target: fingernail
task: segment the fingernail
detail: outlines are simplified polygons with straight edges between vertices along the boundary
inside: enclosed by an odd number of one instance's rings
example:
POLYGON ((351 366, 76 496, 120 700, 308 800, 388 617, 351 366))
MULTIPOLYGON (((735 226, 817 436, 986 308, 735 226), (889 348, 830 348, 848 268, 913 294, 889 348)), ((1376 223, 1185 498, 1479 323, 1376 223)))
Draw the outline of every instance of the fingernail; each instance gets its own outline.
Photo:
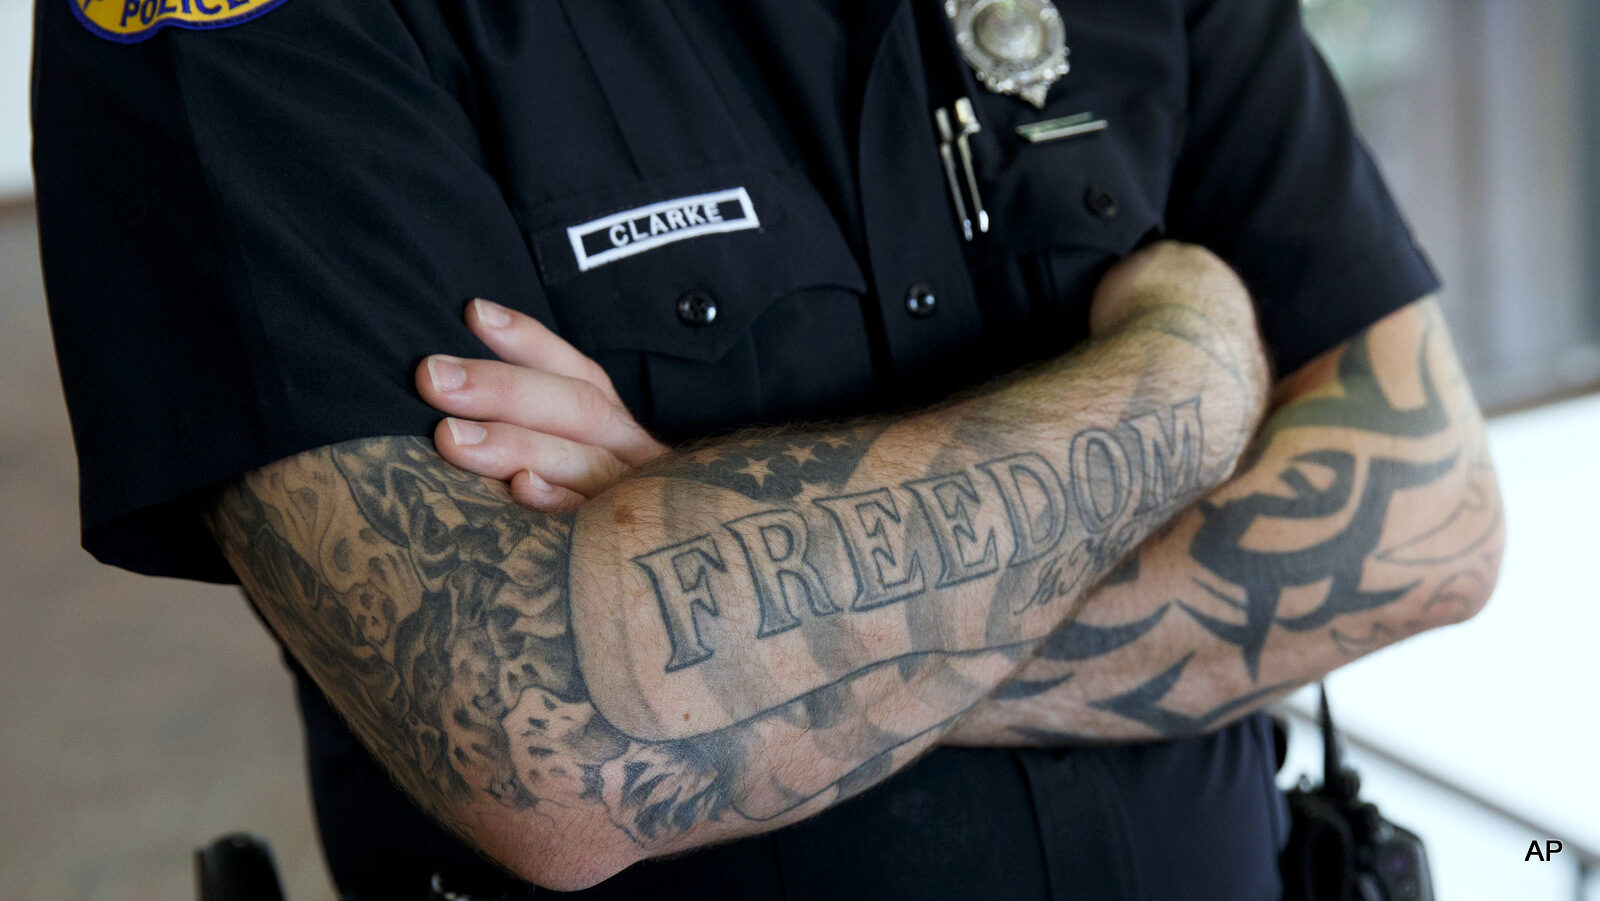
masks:
POLYGON ((480 321, 487 326, 495 328, 505 327, 510 324, 511 318, 508 311, 499 305, 483 299, 475 299, 473 303, 480 321))
POLYGON ((468 446, 481 444, 487 438, 487 432, 485 428, 477 423, 447 417, 446 422, 451 432, 454 443, 460 446, 468 446))
POLYGON ((530 487, 535 491, 542 494, 547 493, 551 490, 551 486, 537 474, 530 470, 526 470, 529 479, 530 487))
POLYGON ((428 357, 427 364, 430 378, 435 389, 439 391, 452 391, 464 386, 468 374, 457 358, 441 355, 428 357))

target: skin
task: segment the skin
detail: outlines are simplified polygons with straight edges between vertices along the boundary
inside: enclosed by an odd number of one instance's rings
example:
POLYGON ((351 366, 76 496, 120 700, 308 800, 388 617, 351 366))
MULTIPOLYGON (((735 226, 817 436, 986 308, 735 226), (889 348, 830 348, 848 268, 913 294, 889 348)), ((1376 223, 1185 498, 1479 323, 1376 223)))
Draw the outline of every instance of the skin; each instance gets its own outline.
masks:
POLYGON ((1236 477, 1172 522, 1091 595, 1077 623, 1054 636, 1016 677, 945 736, 945 743, 978 746, 1052 745, 1175 737, 1209 732, 1356 659, 1421 631, 1465 620, 1483 608, 1496 581, 1505 539, 1504 514, 1478 411, 1433 301, 1421 301, 1390 316, 1281 383, 1278 403, 1236 477))
POLYGON ((1119 266, 1095 298, 1093 341, 1063 358, 919 413, 883 420, 745 434, 666 454, 638 430, 580 356, 511 317, 501 347, 543 349, 514 362, 431 360, 417 374, 424 397, 484 424, 482 442, 456 444, 463 422, 442 426, 439 451, 414 438, 373 438, 306 453, 250 473, 221 493, 208 522, 256 606, 373 753, 426 810, 524 879, 559 889, 591 885, 636 860, 781 827, 868 788, 933 746, 1076 615, 1090 587, 1144 539, 1233 474, 1267 403, 1266 371, 1247 293, 1226 266, 1199 249, 1162 244, 1119 266), (541 471, 505 467, 522 453, 541 471))
MULTIPOLYGON (((1465 620, 1482 608, 1496 581, 1505 538, 1503 512, 1478 410, 1434 301, 1426 299, 1397 312, 1280 382, 1273 409, 1236 476, 1163 527, 1090 593, 1079 616, 1052 636, 1032 659, 940 739, 943 744, 973 746, 1051 746, 1173 738, 1208 732, 1262 707, 1353 660, 1424 630, 1465 620)), ((512 481, 518 501, 532 506, 580 502, 588 490, 608 483, 611 459, 578 478, 522 451, 551 422, 534 415, 518 425, 496 422, 483 445, 462 445, 446 425, 438 435, 438 451, 457 466, 512 481), (533 481, 567 486, 542 495, 526 490, 533 481)), ((470 325, 502 358, 531 373, 556 370, 584 380, 599 370, 542 327, 479 300, 467 312, 470 325)), ((425 392, 442 413, 508 420, 542 408, 540 380, 519 381, 487 405, 449 392, 425 392)), ((565 433, 599 456, 610 457, 599 434, 565 433)), ((1056 578, 1082 577, 1069 565, 1056 578)))

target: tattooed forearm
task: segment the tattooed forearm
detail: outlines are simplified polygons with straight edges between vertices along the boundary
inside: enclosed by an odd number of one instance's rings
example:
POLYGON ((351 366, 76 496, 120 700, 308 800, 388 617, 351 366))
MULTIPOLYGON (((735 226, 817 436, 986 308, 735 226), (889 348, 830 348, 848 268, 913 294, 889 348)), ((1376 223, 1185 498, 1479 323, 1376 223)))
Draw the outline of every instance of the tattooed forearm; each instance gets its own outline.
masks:
MULTIPOLYGON (((902 767, 1004 679, 1132 546, 1226 476, 1255 420, 1260 393, 1247 374, 1219 368, 1217 351, 1151 326, 1152 315, 1059 364, 971 398, 891 423, 727 438, 628 479, 572 516, 540 516, 512 505, 502 488, 449 468, 420 439, 372 439, 309 453, 257 471, 224 492, 212 515, 212 530, 263 614, 378 758, 428 810, 526 877, 564 887, 588 884, 639 858, 771 828, 823 808, 902 767)), ((1232 355, 1247 357, 1255 339, 1246 333, 1232 355)))
POLYGON ((1309 632, 1340 616, 1387 605, 1418 587, 1419 581, 1373 590, 1360 589, 1368 559, 1375 550, 1392 501, 1397 492, 1433 485, 1456 465, 1455 454, 1435 462, 1415 464, 1381 457, 1368 459, 1365 488, 1357 495, 1354 490, 1357 458, 1345 451, 1323 450, 1297 455, 1277 477, 1293 494, 1291 498, 1260 492, 1225 504, 1201 504, 1202 524, 1191 543, 1191 555, 1212 578, 1197 574, 1193 584, 1243 618, 1210 615, 1185 602, 1179 605, 1218 639, 1238 647, 1251 678, 1259 676, 1260 656, 1272 628, 1309 632), (1335 535, 1304 548, 1258 550, 1243 545, 1245 534, 1263 524, 1325 519, 1346 514, 1349 522, 1335 535), (1324 583, 1327 589, 1315 607, 1290 617, 1279 610, 1288 591, 1324 583), (1332 482, 1323 490, 1313 485, 1307 472, 1320 467, 1332 482), (1217 581, 1238 589, 1216 587, 1217 581))
MULTIPOLYGON (((619 520, 627 526, 629 567, 582 566, 590 575, 573 597, 573 625, 580 661, 597 707, 619 728, 643 739, 672 740, 737 725, 815 690, 855 678, 887 663, 930 655, 1023 654, 1065 616, 1077 598, 1145 535, 1198 495, 1205 483, 1206 406, 1197 397, 1064 435, 1057 451, 1021 450, 992 436, 946 444, 917 478, 885 478, 871 455, 901 439, 894 429, 862 444, 855 464, 838 468, 828 483, 807 483, 801 469, 789 492, 749 473, 788 472, 787 456, 820 452, 810 437, 789 436, 798 447, 774 454, 769 439, 731 443, 684 466, 671 464, 600 500, 579 516, 577 560, 617 555, 606 540, 619 520), (623 611, 611 599, 640 595, 652 601, 623 611), (751 678, 752 673, 784 673, 784 678, 751 678), (984 445, 1013 448, 996 457, 984 445)), ((951 706, 931 704, 927 715, 953 716, 951 706)))
MULTIPOLYGON (((718 485, 776 506, 721 521, 692 537, 630 558, 647 583, 669 650, 662 660, 639 659, 636 683, 657 675, 658 688, 642 692, 629 683, 603 708, 635 734, 666 739, 720 728, 887 659, 932 652, 965 653, 995 650, 1032 641, 1023 612, 1077 596, 1200 487, 1203 432, 1198 397, 1127 419, 1114 428, 1085 428, 1068 441, 1064 467, 1031 450, 983 460, 965 468, 862 491, 808 495, 798 477, 788 498, 766 485, 729 478, 820 447, 804 443, 785 452, 736 446, 726 455, 670 471, 671 477, 718 485), (664 701, 712 687, 722 698, 714 720, 663 716, 664 701), (735 692, 717 682, 804 658, 812 676, 807 680, 746 682, 735 692), (949 590, 986 582, 1010 603, 981 618, 961 615, 970 593, 949 590), (835 639, 841 629, 871 629, 880 640, 852 654, 835 639), (651 710, 631 709, 648 700, 651 710)), ((604 605, 589 611, 580 604, 576 625, 581 653, 598 660, 622 660, 640 636, 614 630, 604 605)), ((837 445, 823 443, 842 487, 854 472, 837 445)))
POLYGON ((1129 577, 1104 583, 1085 605, 1083 616, 1054 635, 1014 681, 969 715, 947 740, 967 744, 1057 743, 1184 735, 1206 731, 1274 700, 1339 665, 1424 629, 1464 619, 1482 606, 1493 586, 1504 536, 1500 502, 1476 410, 1435 309, 1427 302, 1385 321, 1347 345, 1323 386, 1278 410, 1265 424, 1243 472, 1142 547, 1129 577))

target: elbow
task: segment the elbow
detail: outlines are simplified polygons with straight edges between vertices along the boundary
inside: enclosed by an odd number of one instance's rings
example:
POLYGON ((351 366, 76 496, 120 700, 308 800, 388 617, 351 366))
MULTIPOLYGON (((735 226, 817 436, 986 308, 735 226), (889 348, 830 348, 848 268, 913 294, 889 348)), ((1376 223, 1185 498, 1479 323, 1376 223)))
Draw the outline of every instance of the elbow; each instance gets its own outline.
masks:
POLYGON ((1471 618, 1479 614, 1487 605, 1497 587, 1504 547, 1503 533, 1495 542, 1494 546, 1485 554, 1485 562, 1479 579, 1478 590, 1470 600, 1465 618, 1471 618))
POLYGON ((618 874, 634 862, 631 857, 625 858, 597 853, 591 853, 591 849, 574 849, 568 853, 554 857, 520 861, 508 868, 516 877, 541 888, 557 892, 574 892, 591 888, 618 874))
POLYGON ((1485 609, 1497 586, 1506 538, 1506 524, 1502 499, 1492 470, 1485 468, 1471 488, 1471 496, 1463 500, 1462 511, 1477 510, 1477 528, 1471 531, 1473 538, 1465 548, 1437 564, 1432 586, 1423 599, 1419 617, 1427 628, 1456 624, 1476 617, 1485 609))
POLYGON ((1473 573, 1473 584, 1467 594, 1463 619, 1469 619, 1479 614, 1487 605, 1498 583, 1506 541, 1506 514, 1497 479, 1491 465, 1485 464, 1482 478, 1478 484, 1482 506, 1492 512, 1491 525, 1485 539, 1475 551, 1475 557, 1464 571, 1473 573))
POLYGON ((1493 595, 1498 582, 1504 546, 1503 530, 1483 552, 1479 563, 1476 568, 1470 571, 1469 584, 1463 589, 1462 613, 1457 623, 1473 618, 1482 612, 1493 595))
POLYGON ((1423 622, 1428 629, 1463 623, 1477 616, 1484 610, 1493 594, 1497 582, 1499 569, 1499 556, 1497 548, 1494 554, 1472 569, 1460 570, 1446 574, 1424 603, 1423 622))
POLYGON ((534 814, 514 817, 496 816, 469 832, 469 836, 481 851, 518 879, 550 891, 569 892, 590 888, 610 878, 643 858, 639 846, 610 824, 561 822, 534 814))

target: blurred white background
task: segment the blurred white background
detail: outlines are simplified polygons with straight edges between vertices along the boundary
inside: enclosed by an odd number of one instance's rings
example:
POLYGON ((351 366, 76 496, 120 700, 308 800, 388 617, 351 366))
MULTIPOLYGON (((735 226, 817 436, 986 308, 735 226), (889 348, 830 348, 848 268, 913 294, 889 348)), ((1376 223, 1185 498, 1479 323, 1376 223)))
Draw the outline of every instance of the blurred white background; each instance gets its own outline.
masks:
POLYGON ((32 0, 0 0, 0 199, 31 193, 31 175, 29 167, 29 145, 27 117, 31 38, 32 0))
MULTIPOLYGON (((1480 396, 1499 415, 1490 425, 1511 532, 1500 588, 1485 614, 1463 626, 1430 634, 1349 666, 1329 683, 1340 725, 1439 776, 1541 825, 1538 832, 1508 822, 1368 754, 1351 753, 1373 801, 1426 839, 1443 900, 1600 899, 1600 872, 1579 886, 1573 845, 1600 848, 1599 655, 1600 457, 1600 265, 1600 1, 1584 0, 1306 0, 1308 18, 1350 92, 1357 117, 1446 283, 1444 305, 1480 396), (1570 849, 1550 863, 1524 860, 1530 840, 1563 839, 1570 849)), ((274 841, 293 901, 332 897, 313 843, 289 686, 271 644, 231 590, 136 578, 98 566, 76 548, 73 462, 44 320, 32 234, 26 117, 31 1, 0 0, 0 509, 29 513, 0 523, 0 806, 0 898, 130 899, 192 897, 189 854, 193 846, 231 828, 258 829, 274 841)), ((1297 725, 1283 782, 1321 772, 1315 733, 1297 725)), ((1311 711, 1313 696, 1303 692, 1290 703, 1311 711)))

